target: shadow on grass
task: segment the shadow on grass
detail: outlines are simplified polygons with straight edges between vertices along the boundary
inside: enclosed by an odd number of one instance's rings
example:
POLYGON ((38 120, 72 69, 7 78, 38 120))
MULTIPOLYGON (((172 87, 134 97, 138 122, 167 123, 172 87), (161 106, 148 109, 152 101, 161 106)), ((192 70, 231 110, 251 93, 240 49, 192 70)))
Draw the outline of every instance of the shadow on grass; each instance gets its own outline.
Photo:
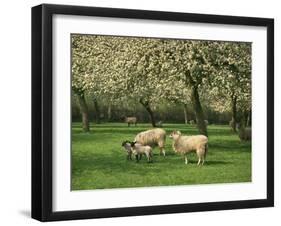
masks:
MULTIPOLYGON (((83 173, 84 170, 89 171, 98 171, 102 172, 106 174, 117 173, 122 173, 126 172, 127 173, 134 174, 143 175, 144 171, 148 170, 151 172, 160 173, 160 171, 165 171, 169 170, 166 167, 162 168, 164 164, 169 165, 179 159, 175 158, 168 158, 163 156, 158 153, 153 155, 153 163, 148 163, 146 158, 144 155, 141 160, 137 163, 135 159, 129 160, 126 159, 126 155, 122 155, 121 153, 113 152, 109 155, 97 154, 90 155, 88 154, 84 154, 83 158, 77 157, 73 159, 72 170, 73 174, 79 173, 83 173)), ((172 153, 171 156, 175 156, 172 153)))
POLYGON ((226 161, 221 161, 217 160, 218 161, 211 160, 207 161, 209 160, 205 161, 204 165, 225 165, 234 164, 232 162, 226 161))
POLYGON ((251 144, 252 143, 248 142, 232 141, 229 141, 225 142, 211 142, 209 145, 209 151, 213 149, 213 150, 215 149, 217 151, 227 151, 244 152, 251 152, 251 144))

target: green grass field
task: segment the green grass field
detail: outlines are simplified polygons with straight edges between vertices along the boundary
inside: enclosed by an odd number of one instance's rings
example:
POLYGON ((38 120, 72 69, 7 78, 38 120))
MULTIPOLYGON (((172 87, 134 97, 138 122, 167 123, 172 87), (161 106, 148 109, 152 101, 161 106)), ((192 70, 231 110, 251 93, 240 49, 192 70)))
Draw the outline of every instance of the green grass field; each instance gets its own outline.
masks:
MULTIPOLYGON (((136 127, 132 126, 128 128, 125 123, 108 123, 91 126, 91 133, 82 133, 80 123, 73 123, 72 128, 72 190, 83 190, 111 188, 143 187, 152 186, 183 185, 221 183, 246 182, 251 182, 251 142, 241 142, 236 134, 230 131, 228 126, 208 125, 209 144, 209 148, 205 164, 201 167, 197 167, 197 158, 195 153, 189 153, 189 164, 185 165, 182 157, 174 153, 172 149, 172 140, 167 137, 166 144, 166 157, 159 156, 159 150, 156 146, 153 151, 153 163, 147 163, 145 156, 138 164, 134 161, 127 160, 125 152, 121 146, 122 141, 127 140, 133 140, 137 133, 150 128, 150 124, 140 124, 136 127)), ((183 134, 190 135, 198 134, 196 127, 182 124, 165 124, 163 129, 166 129, 167 135, 174 130, 180 130, 183 134)))

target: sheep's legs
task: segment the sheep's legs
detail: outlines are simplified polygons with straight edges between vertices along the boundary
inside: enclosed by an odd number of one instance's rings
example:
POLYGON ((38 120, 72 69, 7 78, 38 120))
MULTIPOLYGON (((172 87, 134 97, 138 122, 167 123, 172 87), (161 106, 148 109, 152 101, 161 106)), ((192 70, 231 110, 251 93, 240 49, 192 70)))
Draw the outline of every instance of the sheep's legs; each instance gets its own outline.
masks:
POLYGON ((163 147, 160 147, 160 154, 161 156, 161 152, 165 158, 165 151, 163 147))
POLYGON ((201 149, 197 150, 198 163, 197 164, 199 167, 201 163, 202 166, 203 165, 205 161, 204 150, 205 149, 201 149))
POLYGON ((153 162, 152 161, 152 157, 151 153, 146 153, 147 161, 149 163, 153 162))
POLYGON ((199 157, 199 159, 197 164, 199 167, 200 164, 203 165, 205 161, 204 157, 199 157))
POLYGON ((202 160, 203 158, 202 163, 201 165, 203 165, 205 161, 204 157, 203 156, 202 160))
POLYGON ((139 161, 139 155, 137 154, 135 156, 137 164, 139 161))

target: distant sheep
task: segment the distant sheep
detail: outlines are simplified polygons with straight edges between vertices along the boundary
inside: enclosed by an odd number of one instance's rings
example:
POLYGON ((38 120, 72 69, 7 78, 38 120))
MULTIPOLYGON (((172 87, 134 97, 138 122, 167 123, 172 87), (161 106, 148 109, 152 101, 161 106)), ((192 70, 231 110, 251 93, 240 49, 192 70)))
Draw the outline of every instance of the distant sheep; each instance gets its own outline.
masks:
POLYGON ((209 124, 208 120, 204 120, 205 125, 207 126, 209 124))
POLYGON ((246 128, 242 126, 239 125, 241 124, 237 124, 238 134, 239 137, 241 141, 250 141, 251 139, 251 128, 246 128))
POLYGON ((136 156, 137 162, 138 162, 141 157, 142 154, 145 154, 147 158, 147 159, 148 162, 152 162, 152 148, 150 146, 146 145, 142 145, 136 142, 131 142, 131 147, 132 153, 136 156))
POLYGON ((130 125, 131 124, 135 124, 136 127, 137 123, 137 118, 135 117, 125 117, 125 122, 128 123, 128 128, 130 125))
POLYGON ((131 142, 126 140, 126 142, 125 140, 122 144, 122 146, 126 152, 127 156, 127 160, 132 160, 132 156, 131 158, 132 154, 131 145, 131 142))
POLYGON ((136 135, 134 141, 142 145, 148 145, 152 147, 154 146, 158 146, 160 149, 160 154, 162 153, 165 157, 165 152, 164 148, 165 146, 166 134, 165 130, 164 130, 160 128, 156 128, 154 129, 148 130, 140 133, 136 135))
POLYGON ((185 164, 189 163, 188 162, 187 155, 189 152, 196 151, 196 153, 198 157, 198 161, 197 165, 204 164, 206 156, 208 149, 208 139, 206 136, 202 135, 186 136, 182 136, 180 131, 174 131, 170 134, 170 138, 174 139, 173 140, 173 148, 175 152, 184 155, 185 159, 185 164))
POLYGON ((164 122, 160 121, 156 123, 156 127, 163 127, 163 123, 164 122))
POLYGON ((194 125, 195 123, 195 121, 194 120, 190 120, 189 123, 190 125, 194 125))

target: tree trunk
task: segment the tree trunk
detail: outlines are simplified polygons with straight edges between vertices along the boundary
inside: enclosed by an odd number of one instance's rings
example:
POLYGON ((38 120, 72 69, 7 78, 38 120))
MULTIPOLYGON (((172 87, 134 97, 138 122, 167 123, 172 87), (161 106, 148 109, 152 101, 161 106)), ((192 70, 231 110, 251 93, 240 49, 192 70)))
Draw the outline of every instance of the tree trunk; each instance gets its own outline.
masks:
POLYGON ((249 116, 249 111, 245 110, 243 112, 243 116, 242 120, 243 122, 243 126, 246 128, 248 126, 249 116))
POLYGON ((89 120, 88 106, 87 105, 84 94, 78 94, 78 98, 80 107, 80 109, 82 116, 82 127, 84 132, 88 132, 90 131, 89 120))
POLYGON ((111 120, 112 110, 112 105, 113 104, 109 103, 107 113, 107 118, 109 122, 111 120))
POLYGON ((184 104, 184 116, 185 124, 188 124, 188 119, 187 108, 187 104, 184 104))
POLYGON ((96 113, 96 123, 99 124, 100 124, 100 111, 98 103, 95 97, 94 100, 93 100, 96 113))
POLYGON ((234 96, 232 96, 231 105, 232 117, 231 121, 232 121, 231 127, 232 125, 232 129, 235 133, 237 130, 236 131, 237 117, 237 98, 234 94, 234 96))
POLYGON ((251 110, 249 110, 247 120, 246 126, 249 127, 251 124, 251 110))
POLYGON ((140 100, 141 105, 142 104, 149 114, 152 126, 155 127, 156 127, 156 124, 154 114, 152 110, 149 105, 148 101, 146 101, 140 100))
POLYGON ((207 128, 204 119, 204 113, 201 105, 198 91, 197 87, 192 87, 191 99, 193 107, 195 114, 197 125, 198 129, 200 134, 202 134, 206 136, 208 136, 207 133, 207 128))

